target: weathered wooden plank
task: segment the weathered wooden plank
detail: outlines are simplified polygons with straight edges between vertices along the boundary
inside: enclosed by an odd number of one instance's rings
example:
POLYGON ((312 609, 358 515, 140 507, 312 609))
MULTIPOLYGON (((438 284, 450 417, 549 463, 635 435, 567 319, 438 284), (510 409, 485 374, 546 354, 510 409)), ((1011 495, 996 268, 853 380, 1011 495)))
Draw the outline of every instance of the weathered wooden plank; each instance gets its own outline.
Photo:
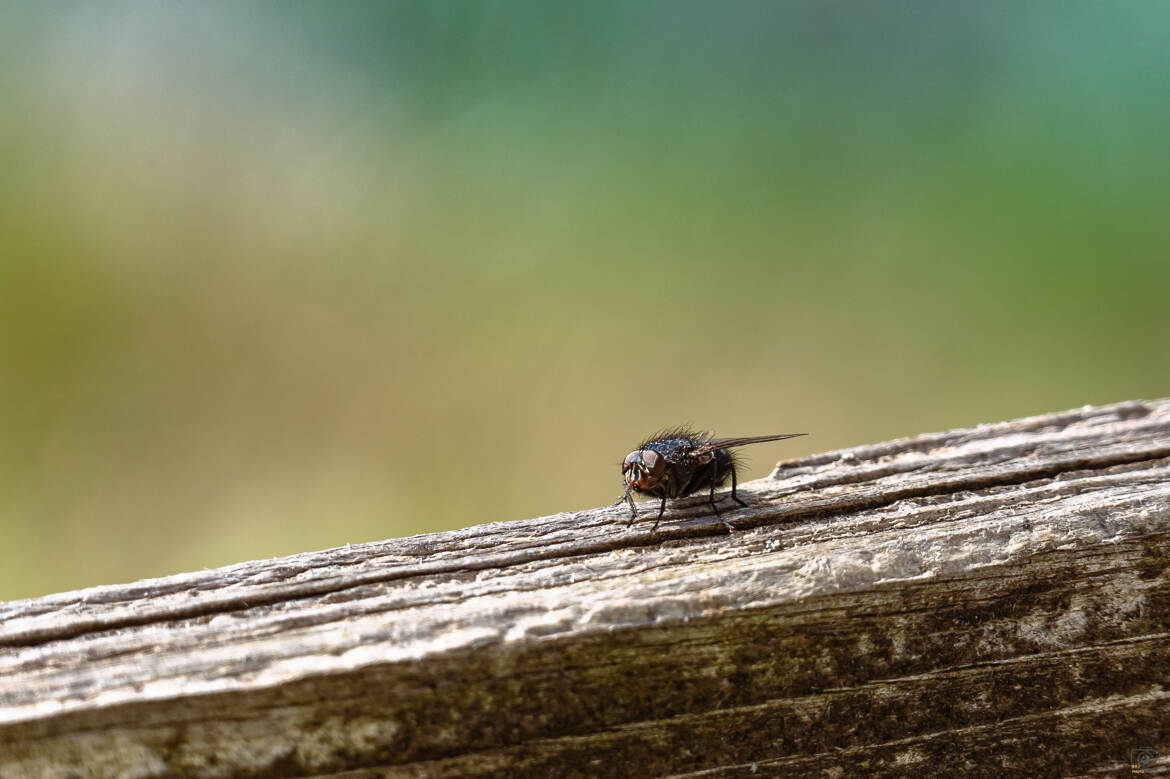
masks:
POLYGON ((1170 752, 1170 706, 1163 691, 1170 667, 1170 399, 1081 410, 901 440, 781 463, 771 477, 744 485, 750 508, 728 514, 742 531, 728 535, 697 498, 670 510, 655 536, 648 521, 626 530, 622 508, 600 509, 338 549, 0 605, 0 775, 310 775, 380 766, 389 775, 747 772, 894 774, 996 769, 1088 774, 1122 765, 1138 747, 1170 752))

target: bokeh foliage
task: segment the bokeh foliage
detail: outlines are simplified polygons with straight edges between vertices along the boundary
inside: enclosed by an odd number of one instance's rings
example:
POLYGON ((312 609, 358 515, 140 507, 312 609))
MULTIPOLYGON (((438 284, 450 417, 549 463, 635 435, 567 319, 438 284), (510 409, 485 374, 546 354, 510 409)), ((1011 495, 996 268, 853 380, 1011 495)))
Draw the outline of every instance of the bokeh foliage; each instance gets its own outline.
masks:
POLYGON ((752 451, 755 477, 780 457, 1069 407, 1168 394, 1170 263, 1170 5, 1159 2, 651 2, 5 3, 0 7, 0 599, 379 538, 595 506, 618 497, 620 458, 649 430, 686 421, 734 435, 808 430, 813 436, 752 451))

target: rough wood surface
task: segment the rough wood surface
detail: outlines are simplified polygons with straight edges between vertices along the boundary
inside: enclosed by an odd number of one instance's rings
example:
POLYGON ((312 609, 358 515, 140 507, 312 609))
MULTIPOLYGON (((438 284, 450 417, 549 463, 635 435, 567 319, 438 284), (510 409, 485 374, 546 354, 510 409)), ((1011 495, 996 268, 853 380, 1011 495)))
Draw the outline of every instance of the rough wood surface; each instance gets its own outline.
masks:
POLYGON ((781 463, 770 477, 741 486, 750 507, 729 514, 740 531, 729 535, 698 498, 674 505, 654 536, 647 521, 627 530, 620 506, 489 525, 0 604, 0 776, 345 776, 770 774, 861 775, 1128 775, 1136 758, 1148 775, 1170 771, 1170 399, 1091 408, 854 448, 781 463))

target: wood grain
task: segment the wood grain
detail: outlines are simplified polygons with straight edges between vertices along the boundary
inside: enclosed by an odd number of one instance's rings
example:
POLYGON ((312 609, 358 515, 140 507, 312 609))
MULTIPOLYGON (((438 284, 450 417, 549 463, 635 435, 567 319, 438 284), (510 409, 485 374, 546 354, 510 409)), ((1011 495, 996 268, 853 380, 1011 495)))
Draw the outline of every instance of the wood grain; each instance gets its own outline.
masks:
POLYGON ((767 478, 740 486, 750 508, 724 512, 740 530, 729 535, 699 497, 672 505, 655 535, 649 519, 627 530, 621 506, 348 547, 0 604, 0 776, 296 776, 329 774, 394 776, 743 774, 884 775, 1018 772, 1039 775, 1127 774, 1135 753, 1146 762, 1147 775, 1170 771, 1170 400, 1129 402, 886 442, 784 462, 767 478))

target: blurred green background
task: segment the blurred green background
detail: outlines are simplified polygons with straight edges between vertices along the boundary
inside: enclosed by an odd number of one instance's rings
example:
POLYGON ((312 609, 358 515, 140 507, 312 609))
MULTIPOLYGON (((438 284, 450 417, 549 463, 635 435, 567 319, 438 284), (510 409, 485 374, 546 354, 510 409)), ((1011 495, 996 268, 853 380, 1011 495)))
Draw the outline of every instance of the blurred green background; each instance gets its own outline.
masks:
POLYGON ((620 494, 619 461, 646 432, 685 421, 729 435, 809 430, 811 438, 754 448, 751 478, 766 474, 777 459, 979 422, 1170 393, 1170 4, 1163 2, 660 2, 401 2, 3 3, 0 21, 0 600, 369 540, 597 506, 620 494))

